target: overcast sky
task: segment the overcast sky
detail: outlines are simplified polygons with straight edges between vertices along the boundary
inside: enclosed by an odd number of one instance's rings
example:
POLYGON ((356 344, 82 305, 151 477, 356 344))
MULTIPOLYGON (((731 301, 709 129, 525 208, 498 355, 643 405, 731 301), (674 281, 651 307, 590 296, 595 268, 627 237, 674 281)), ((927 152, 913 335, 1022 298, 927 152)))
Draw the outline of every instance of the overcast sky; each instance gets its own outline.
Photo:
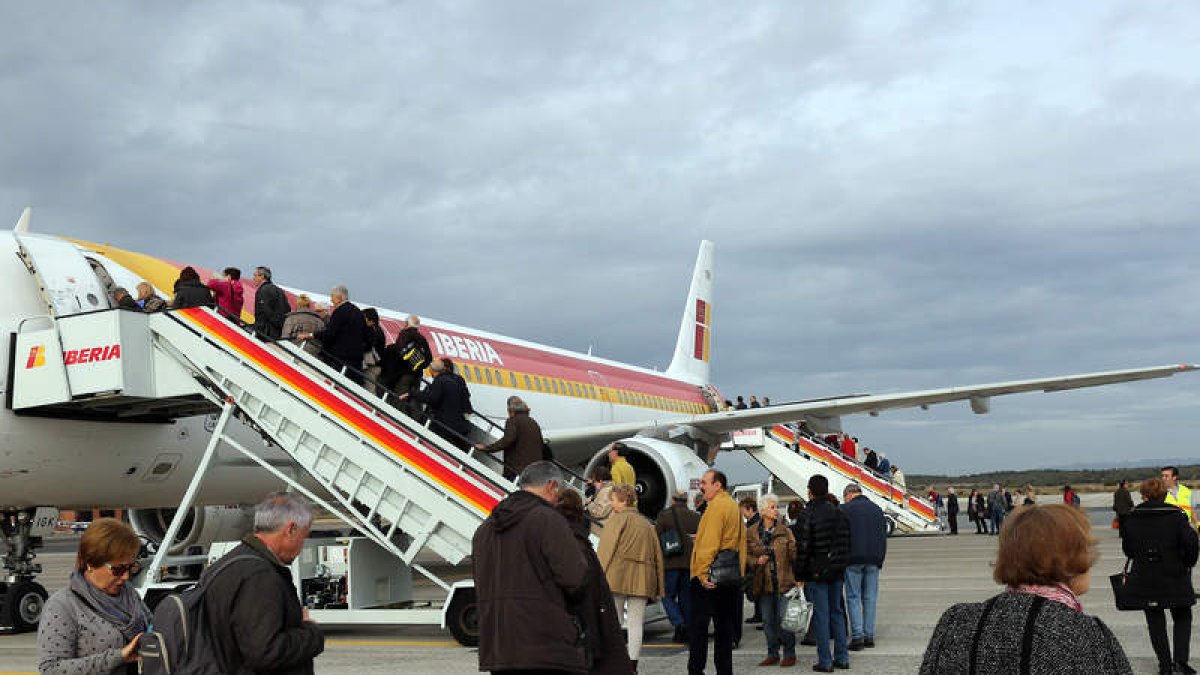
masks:
MULTIPOLYGON (((1200 208, 1200 8, 1183 3, 1087 2, 856 3, 387 2, 9 3, 0 28, 0 215, 34 206, 33 230, 106 242, 168 258, 212 266, 271 264, 280 283, 320 291, 345 282, 355 299, 571 349, 663 369, 670 357, 699 240, 716 241, 714 379, 726 396, 758 394, 780 401, 858 392, 882 393, 1200 360, 1197 267, 1200 208)), ((962 404, 843 420, 847 428, 910 472, 950 472, 1178 456, 1198 457, 1200 375, 1059 394, 996 398, 991 415, 975 416, 962 404)))

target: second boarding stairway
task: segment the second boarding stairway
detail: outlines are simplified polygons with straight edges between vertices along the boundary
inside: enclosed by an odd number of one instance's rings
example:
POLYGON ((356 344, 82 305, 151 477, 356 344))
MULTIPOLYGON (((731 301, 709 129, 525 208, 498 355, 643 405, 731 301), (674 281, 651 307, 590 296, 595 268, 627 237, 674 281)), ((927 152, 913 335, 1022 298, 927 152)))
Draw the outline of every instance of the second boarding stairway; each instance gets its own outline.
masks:
POLYGON ((457 448, 290 342, 262 342, 207 307, 149 314, 115 310, 41 319, 22 327, 14 337, 14 354, 22 355, 14 368, 11 408, 25 413, 78 418, 169 419, 231 405, 231 412, 282 449, 326 493, 342 505, 341 512, 350 524, 409 564, 425 548, 452 565, 469 556, 473 533, 495 506, 515 487, 494 465, 457 448))
POLYGON ((852 482, 859 483, 864 495, 881 508, 889 522, 889 535, 893 530, 914 534, 935 534, 942 531, 942 525, 934 506, 925 500, 907 493, 904 489, 835 451, 804 436, 792 425, 779 424, 765 429, 754 429, 734 434, 732 442, 723 447, 743 449, 775 476, 799 495, 805 496, 808 478, 814 474, 822 474, 829 479, 830 494, 840 497, 845 486, 852 482))

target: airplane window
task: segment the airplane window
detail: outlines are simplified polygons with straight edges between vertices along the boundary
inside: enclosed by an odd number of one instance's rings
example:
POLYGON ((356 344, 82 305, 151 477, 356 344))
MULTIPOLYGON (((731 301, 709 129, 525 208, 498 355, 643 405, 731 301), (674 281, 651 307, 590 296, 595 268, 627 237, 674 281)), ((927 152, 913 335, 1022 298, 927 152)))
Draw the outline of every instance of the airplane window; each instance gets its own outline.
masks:
POLYGON ((552 389, 555 394, 559 394, 561 393, 558 380, 553 378, 551 381, 552 389))
POLYGON ((533 389, 533 385, 532 385, 530 376, 527 373, 524 377, 525 383, 525 388, 531 390, 533 389))
POLYGON ((493 383, 492 371, 489 369, 484 369, 484 373, 486 381, 489 385, 493 383))
POLYGON ((514 373, 509 372, 510 387, 517 387, 517 380, 514 373))

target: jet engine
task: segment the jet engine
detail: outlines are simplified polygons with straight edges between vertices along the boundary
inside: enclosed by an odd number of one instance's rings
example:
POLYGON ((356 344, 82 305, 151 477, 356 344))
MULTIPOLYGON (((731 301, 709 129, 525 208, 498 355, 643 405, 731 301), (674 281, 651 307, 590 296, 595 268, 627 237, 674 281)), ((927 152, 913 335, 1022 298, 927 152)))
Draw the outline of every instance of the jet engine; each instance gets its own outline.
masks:
MULTIPOLYGON (((253 528, 253 509, 248 507, 230 506, 203 506, 190 509, 169 552, 173 555, 185 554, 190 546, 206 546, 217 541, 236 541, 253 528)), ((136 533, 157 544, 162 542, 177 510, 173 508, 139 508, 128 510, 129 523, 136 533)))
MULTIPOLYGON (((630 449, 626 458, 635 470, 639 512, 653 519, 668 505, 671 495, 678 490, 694 491, 691 481, 700 479, 709 466, 698 457, 693 449, 681 444, 659 439, 644 437, 632 437, 620 441, 630 449)), ((608 463, 606 446, 588 461, 584 475, 589 477, 595 466, 608 463)))

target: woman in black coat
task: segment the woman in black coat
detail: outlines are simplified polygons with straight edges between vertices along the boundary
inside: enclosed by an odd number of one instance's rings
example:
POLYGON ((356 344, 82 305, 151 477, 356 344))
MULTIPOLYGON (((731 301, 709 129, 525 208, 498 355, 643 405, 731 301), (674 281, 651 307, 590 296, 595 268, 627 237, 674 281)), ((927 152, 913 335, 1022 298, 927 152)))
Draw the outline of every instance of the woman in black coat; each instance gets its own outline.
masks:
POLYGON ((1196 564, 1200 548, 1197 533, 1190 526, 1185 512, 1165 502, 1167 488, 1160 478, 1153 478, 1142 482, 1140 491, 1144 500, 1120 521, 1123 552, 1132 562, 1127 584, 1131 595, 1138 598, 1158 601, 1159 607, 1144 610, 1152 645, 1158 659, 1160 673, 1197 673, 1188 664, 1192 614, 1191 606, 1196 602, 1191 577, 1191 568, 1196 564), (1168 607, 1172 617, 1175 648, 1173 659, 1167 635, 1165 611, 1168 607))
POLYGON ((635 672, 629 658, 621 628, 621 618, 617 615, 615 603, 603 569, 588 538, 589 528, 584 512, 582 497, 575 490, 563 489, 560 494, 556 508, 569 521, 580 549, 588 563, 588 574, 583 596, 572 608, 574 615, 581 621, 585 634, 585 648, 589 663, 589 674, 629 675, 635 672))

